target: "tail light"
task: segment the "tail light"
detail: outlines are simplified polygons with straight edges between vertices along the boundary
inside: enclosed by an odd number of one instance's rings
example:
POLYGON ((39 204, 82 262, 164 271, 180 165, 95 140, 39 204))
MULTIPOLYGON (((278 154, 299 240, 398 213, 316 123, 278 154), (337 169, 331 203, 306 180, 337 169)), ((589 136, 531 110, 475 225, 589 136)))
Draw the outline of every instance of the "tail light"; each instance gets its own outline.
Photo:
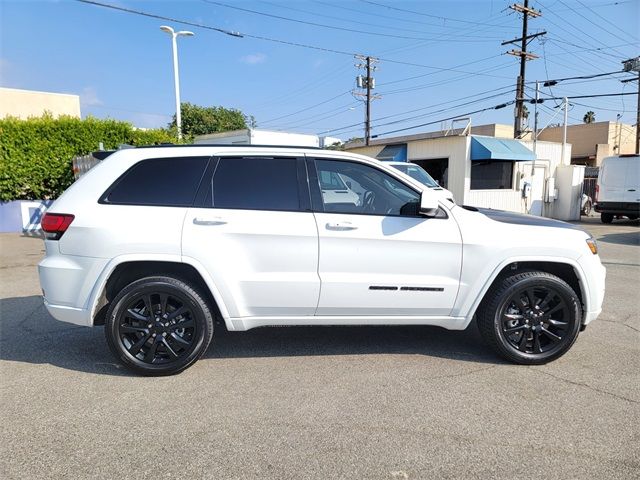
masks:
POLYGON ((45 233, 45 238, 52 240, 57 240, 61 238, 64 233, 68 228, 74 219, 74 215, 68 214, 46 213, 42 219, 41 224, 42 229, 45 233))
POLYGON ((596 184, 595 189, 595 198, 594 200, 596 204, 598 202, 599 192, 599 186, 600 185, 596 184))

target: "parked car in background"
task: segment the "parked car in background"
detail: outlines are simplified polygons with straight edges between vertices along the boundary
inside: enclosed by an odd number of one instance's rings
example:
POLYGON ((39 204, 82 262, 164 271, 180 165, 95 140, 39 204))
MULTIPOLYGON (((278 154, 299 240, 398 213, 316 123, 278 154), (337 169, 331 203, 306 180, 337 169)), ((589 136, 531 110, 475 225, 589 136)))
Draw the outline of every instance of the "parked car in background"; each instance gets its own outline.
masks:
POLYGON ((453 195, 450 191, 442 187, 419 165, 408 162, 384 162, 387 164, 407 175, 441 195, 445 199, 454 202, 453 195))
POLYGON ((640 218, 640 155, 634 154, 628 154, 604 158, 599 171, 596 189, 596 199, 595 210, 601 214, 601 222, 606 223, 611 223, 615 217, 626 217, 632 220, 640 218))
POLYGON ((566 353, 584 327, 601 313, 606 278, 594 238, 572 225, 539 217, 459 206, 390 165, 358 154, 307 148, 232 146, 174 146, 128 149, 115 152, 86 173, 52 204, 42 220, 46 253, 38 268, 47 311, 59 320, 85 326, 104 325, 107 344, 117 359, 129 369, 147 375, 169 375, 186 369, 204 354, 214 334, 214 317, 230 331, 243 331, 262 326, 325 325, 431 325, 462 331, 475 319, 486 343, 505 359, 522 364, 544 364, 566 353), (339 177, 338 190, 347 190, 343 197, 327 185, 339 177), (364 190, 356 200, 348 184, 364 190))

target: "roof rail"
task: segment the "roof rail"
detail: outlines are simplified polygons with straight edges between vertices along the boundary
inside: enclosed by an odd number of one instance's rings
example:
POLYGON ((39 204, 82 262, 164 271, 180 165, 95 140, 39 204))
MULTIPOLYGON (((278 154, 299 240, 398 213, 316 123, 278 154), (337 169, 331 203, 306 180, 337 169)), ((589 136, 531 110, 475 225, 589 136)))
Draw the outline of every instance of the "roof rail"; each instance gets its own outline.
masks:
POLYGON ((258 145, 254 144, 187 144, 181 144, 161 143, 163 144, 151 145, 141 145, 134 148, 155 148, 178 147, 222 147, 245 148, 280 148, 303 149, 307 149, 322 150, 322 147, 308 146, 282 145, 266 145, 262 144, 258 145))

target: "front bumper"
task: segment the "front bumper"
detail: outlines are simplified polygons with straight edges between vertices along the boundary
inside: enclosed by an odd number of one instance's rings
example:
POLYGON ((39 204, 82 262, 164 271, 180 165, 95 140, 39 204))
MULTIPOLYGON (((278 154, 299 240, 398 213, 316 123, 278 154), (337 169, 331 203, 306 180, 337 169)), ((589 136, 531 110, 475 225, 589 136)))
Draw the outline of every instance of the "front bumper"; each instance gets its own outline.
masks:
POLYGON ((587 325, 598 317, 602 311, 602 306, 605 294, 606 269, 602 264, 598 255, 589 254, 580 257, 578 261, 583 271, 583 301, 585 308, 583 316, 583 325, 587 325))

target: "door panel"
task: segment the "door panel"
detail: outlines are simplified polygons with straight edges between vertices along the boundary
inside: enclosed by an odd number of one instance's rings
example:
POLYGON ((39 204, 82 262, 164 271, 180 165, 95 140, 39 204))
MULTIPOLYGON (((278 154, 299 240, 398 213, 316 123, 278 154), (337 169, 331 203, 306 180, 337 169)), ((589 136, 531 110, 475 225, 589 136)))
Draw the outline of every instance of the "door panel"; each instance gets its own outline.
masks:
POLYGON ((449 315, 457 295, 460 275, 462 247, 459 229, 452 218, 448 219, 315 213, 320 239, 320 256, 319 269, 322 286, 317 315, 449 315), (334 228, 333 225, 344 225, 350 228, 334 228))
POLYGON ((322 284, 317 315, 445 316, 451 313, 458 291, 462 257, 461 235, 455 220, 440 212, 439 218, 429 218, 417 215, 421 195, 396 176, 371 164, 344 159, 319 158, 307 162, 312 199, 319 236, 319 273, 322 284), (318 179, 329 172, 338 173, 345 183, 362 191, 359 202, 335 203, 325 194, 318 179))
POLYGON ((185 218, 182 247, 183 256, 195 258, 206 268, 219 290, 232 317, 283 315, 313 315, 317 305, 320 288, 318 273, 318 246, 316 225, 312 213, 198 208, 190 208, 185 218))
POLYGON ((627 169, 625 185, 624 201, 630 203, 640 203, 640 159, 636 158, 627 158, 627 169))

